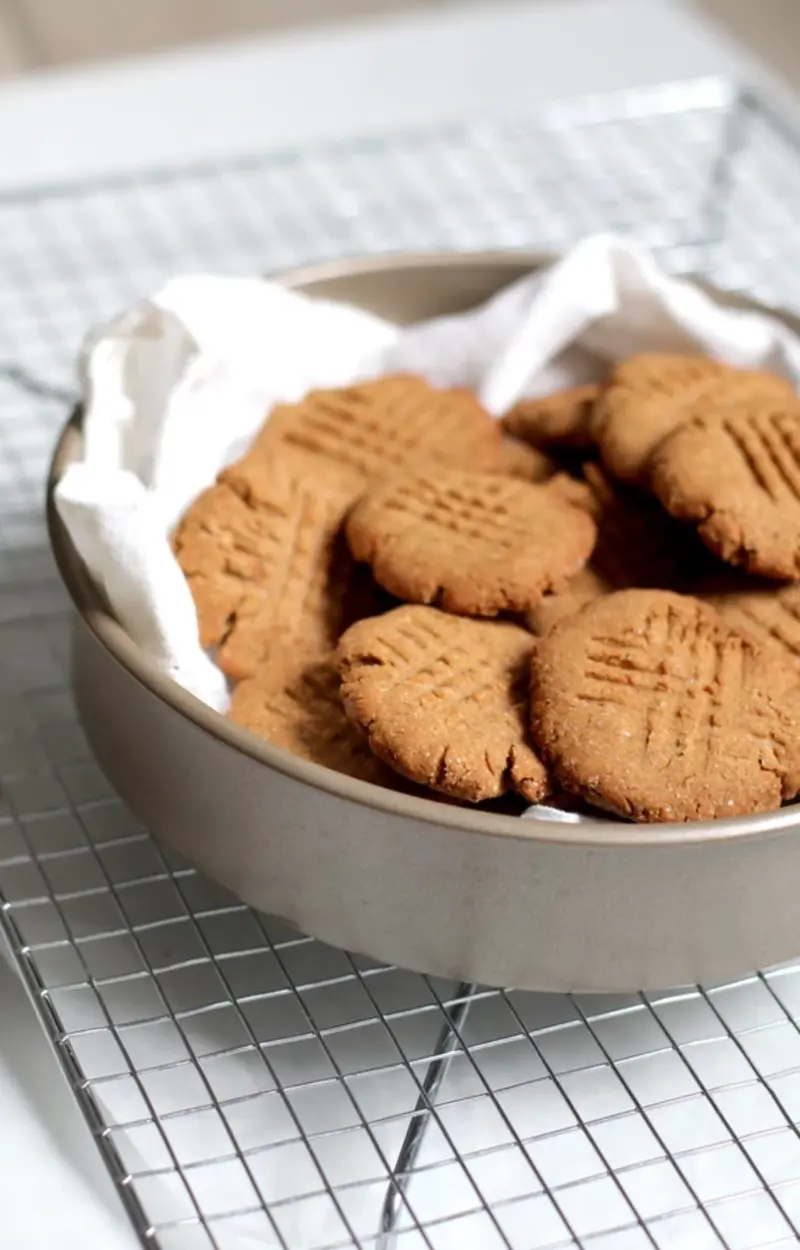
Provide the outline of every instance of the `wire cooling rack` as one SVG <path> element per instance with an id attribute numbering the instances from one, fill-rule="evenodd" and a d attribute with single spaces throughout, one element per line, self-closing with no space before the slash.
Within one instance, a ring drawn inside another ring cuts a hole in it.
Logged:
<path id="1" fill-rule="evenodd" d="M 325 256 L 415 248 L 562 247 L 592 230 L 624 231 L 648 242 L 670 268 L 702 270 L 719 281 L 788 304 L 800 304 L 800 146 L 751 94 L 707 80 L 562 103 L 533 118 L 475 123 L 439 132 L 3 197 L 0 209 L 0 915 L 20 967 L 142 1240 L 160 1250 L 501 1250 L 745 1249 L 797 1245 L 800 1228 L 800 963 L 722 986 L 645 996 L 569 997 L 494 990 L 424 978 L 325 946 L 247 908 L 155 843 L 110 790 L 89 753 L 69 692 L 67 606 L 47 550 L 41 503 L 47 457 L 72 395 L 72 360 L 85 328 L 178 270 L 271 271 Z"/>

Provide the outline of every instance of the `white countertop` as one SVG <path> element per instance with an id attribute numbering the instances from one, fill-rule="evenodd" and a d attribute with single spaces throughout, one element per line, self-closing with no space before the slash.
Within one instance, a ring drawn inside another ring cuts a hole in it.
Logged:
<path id="1" fill-rule="evenodd" d="M 763 83 L 787 108 L 792 103 L 746 57 L 699 22 L 676 0 L 542 0 L 533 4 L 492 4 L 490 11 L 453 6 L 404 18 L 218 47 L 12 83 L 0 90 L 0 132 L 5 138 L 0 191 L 81 179 L 89 175 L 186 163 L 368 132 L 379 133 L 470 116 L 528 111 L 553 98 L 706 75 L 743 77 Z M 16 978 L 0 966 L 0 1117 L 5 1135 L 0 1184 L 3 1244 L 22 1250 L 120 1250 L 137 1244 L 60 1072 L 50 1076 L 51 1060 Z"/>

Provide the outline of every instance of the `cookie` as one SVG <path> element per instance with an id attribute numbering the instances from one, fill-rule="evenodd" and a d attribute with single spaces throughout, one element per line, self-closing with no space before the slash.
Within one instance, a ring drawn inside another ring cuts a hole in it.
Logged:
<path id="1" fill-rule="evenodd" d="M 800 585 L 793 583 L 775 583 L 732 573 L 707 579 L 698 584 L 694 592 L 696 596 L 715 608 L 732 627 L 751 634 L 762 644 L 778 649 L 785 658 L 796 664 L 800 664 Z"/>
<path id="2" fill-rule="evenodd" d="M 591 413 L 600 389 L 594 383 L 565 389 L 547 396 L 521 400 L 502 418 L 502 425 L 507 433 L 539 448 L 560 448 L 582 451 L 592 448 L 594 441 L 590 426 Z"/>
<path id="3" fill-rule="evenodd" d="M 511 623 L 474 620 L 448 615 L 427 606 L 405 605 L 376 620 L 359 622 L 346 632 L 339 645 L 342 701 L 348 718 L 366 734 L 373 753 L 408 778 L 458 799 L 479 803 L 514 789 L 531 802 L 538 802 L 548 791 L 547 773 L 528 739 L 526 723 L 529 663 L 535 640 L 523 629 Z"/>
<path id="4" fill-rule="evenodd" d="M 757 396 L 780 398 L 793 394 L 789 384 L 775 375 L 759 371 L 744 371 L 705 357 L 648 354 L 631 357 L 616 367 L 593 408 L 591 428 L 606 466 L 619 480 L 646 485 L 652 456 L 663 440 L 685 421 L 736 399 Z"/>
<path id="5" fill-rule="evenodd" d="M 780 402 L 767 402 L 758 397 L 694 419 L 673 433 L 653 457 L 651 487 L 671 515 L 694 524 L 706 545 L 724 561 L 744 568 L 747 572 L 777 579 L 800 578 L 800 400 L 792 396 Z"/>
<path id="6" fill-rule="evenodd" d="M 384 478 L 418 464 L 446 466 L 491 471 L 499 467 L 501 436 L 500 425 L 486 413 L 474 393 L 465 388 L 438 390 L 412 375 L 396 375 L 342 389 L 313 391 L 299 403 L 275 407 L 251 451 L 255 456 L 272 455 L 278 445 L 286 446 L 328 464 L 333 463 L 363 483 Z"/>
<path id="7" fill-rule="evenodd" d="M 640 589 L 617 592 L 587 605 L 576 615 L 557 624 L 537 645 L 532 658 L 531 713 L 533 736 L 557 783 L 597 806 L 639 821 L 679 821 L 711 819 L 777 808 L 800 788 L 800 691 L 795 670 L 780 655 L 733 628 L 710 606 L 672 592 Z"/>
<path id="8" fill-rule="evenodd" d="M 304 654 L 323 654 L 333 646 L 346 623 L 355 566 L 340 529 L 350 497 L 324 488 L 275 461 L 257 475 L 257 482 L 250 494 L 241 494 L 243 469 L 237 465 L 197 499 L 178 527 L 173 540 L 173 550 L 186 577 L 196 605 L 202 647 L 219 648 L 217 660 L 223 671 L 235 680 L 249 676 L 264 659 L 283 653 L 287 664 Z"/>
<path id="9" fill-rule="evenodd" d="M 589 564 L 574 577 L 562 593 L 546 596 L 527 614 L 526 623 L 536 634 L 545 633 L 553 624 L 578 610 L 586 603 L 614 590 L 638 587 L 683 590 L 706 570 L 712 558 L 693 530 L 674 520 L 655 499 L 642 491 L 613 481 L 596 464 L 585 464 L 584 473 L 594 501 L 593 512 L 598 531 L 597 541 Z"/>
<path id="10" fill-rule="evenodd" d="M 548 590 L 565 582 L 585 563 L 594 545 L 596 526 L 588 513 L 572 504 L 559 487 L 525 483 L 501 476 L 434 469 L 396 478 L 366 493 L 348 516 L 345 532 L 355 559 L 369 564 L 377 582 L 401 600 L 442 606 L 446 610 L 467 615 L 492 616 L 502 611 L 525 612 Z"/>
<path id="11" fill-rule="evenodd" d="M 516 438 L 506 437 L 502 439 L 500 450 L 500 458 L 497 471 L 507 476 L 530 482 L 544 481 L 552 477 L 558 470 L 558 464 L 554 459 L 538 449 Z"/>
<path id="12" fill-rule="evenodd" d="M 304 759 L 358 779 L 397 788 L 399 780 L 396 774 L 372 754 L 363 735 L 346 719 L 339 695 L 339 675 L 334 657 L 330 654 L 310 661 L 299 670 L 287 671 L 281 662 L 269 662 L 260 666 L 254 674 L 236 686 L 228 715 L 233 722 L 259 737 Z"/>

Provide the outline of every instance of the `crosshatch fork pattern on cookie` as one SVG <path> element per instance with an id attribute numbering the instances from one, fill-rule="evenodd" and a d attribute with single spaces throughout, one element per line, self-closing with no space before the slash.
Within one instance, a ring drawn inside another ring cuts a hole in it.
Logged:
<path id="1" fill-rule="evenodd" d="M 488 652 L 482 655 L 469 645 L 442 637 L 430 622 L 417 620 L 380 635 L 381 648 L 393 653 L 398 661 L 396 676 L 385 688 L 385 696 L 404 687 L 413 687 L 418 706 L 422 709 L 440 708 L 447 704 L 456 705 L 472 712 L 497 703 L 498 667 L 496 658 Z M 524 682 L 527 675 L 518 673 L 519 663 L 509 663 L 509 671 L 514 674 L 516 689 Z M 398 645 L 398 641 L 408 644 L 407 650 Z M 525 692 L 520 690 L 520 702 Z"/>
<path id="2" fill-rule="evenodd" d="M 348 717 L 367 733 L 372 750 L 412 780 L 457 799 L 474 802 L 497 798 L 513 787 L 534 803 L 547 792 L 546 772 L 528 737 L 527 698 L 533 637 L 518 625 L 453 616 L 424 605 L 402 605 L 382 617 L 360 621 L 349 629 L 340 641 L 341 694 Z"/>
<path id="3" fill-rule="evenodd" d="M 447 531 L 454 543 L 471 544 L 474 539 L 488 539 L 495 545 L 506 550 L 517 550 L 526 537 L 529 529 L 520 521 L 515 521 L 513 509 L 514 493 L 524 495 L 529 488 L 529 483 L 521 483 L 519 491 L 513 491 L 516 483 L 505 477 L 495 479 L 489 475 L 480 481 L 471 475 L 468 484 L 454 482 L 443 493 L 439 479 L 420 477 L 398 484 L 393 496 L 386 503 L 387 510 Z"/>
<path id="4" fill-rule="evenodd" d="M 393 470 L 401 470 L 416 457 L 481 468 L 494 466 L 499 458 L 499 435 L 473 394 L 465 390 L 435 391 L 417 378 L 399 375 L 340 391 L 313 392 L 303 404 L 276 411 L 264 435 L 269 438 L 271 428 L 293 445 L 351 467 L 367 477 L 385 477 Z"/>
<path id="5" fill-rule="evenodd" d="M 780 718 L 767 694 L 749 689 L 747 675 L 755 657 L 751 647 L 723 634 L 700 613 L 688 619 L 669 606 L 665 611 L 652 613 L 640 635 L 623 631 L 620 637 L 594 637 L 587 651 L 585 675 L 592 688 L 579 694 L 581 702 L 612 703 L 639 715 L 638 728 L 622 730 L 628 736 L 635 732 L 642 736 L 642 754 L 653 763 L 666 764 L 682 755 L 696 767 L 708 767 L 719 749 L 729 754 L 735 748 L 729 732 L 732 726 L 744 728 L 749 739 L 757 741 L 773 755 L 776 741 L 781 741 Z M 748 688 L 747 700 L 742 700 L 742 688 Z M 661 659 L 653 658 L 653 650 L 661 652 Z"/>
<path id="6" fill-rule="evenodd" d="M 764 411 L 755 416 L 750 412 L 733 413 L 723 422 L 723 429 L 742 457 L 755 483 L 775 503 L 793 502 L 800 508 L 800 404 L 790 412 L 781 409 Z"/>

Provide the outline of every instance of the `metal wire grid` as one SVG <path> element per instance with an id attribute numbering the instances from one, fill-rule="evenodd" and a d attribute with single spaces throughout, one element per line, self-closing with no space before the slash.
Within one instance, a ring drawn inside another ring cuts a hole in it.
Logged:
<path id="1" fill-rule="evenodd" d="M 0 916 L 68 1074 L 144 1240 L 162 1250 L 233 1250 L 254 1246 L 301 1250 L 547 1250 L 790 1246 L 800 1234 L 800 964 L 718 987 L 651 996 L 567 997 L 491 990 L 426 978 L 327 947 L 251 911 L 155 844 L 110 791 L 88 752 L 69 693 L 66 603 L 47 550 L 41 515 L 42 479 L 52 439 L 64 416 L 73 352 L 86 326 L 179 269 L 270 270 L 318 256 L 413 247 L 562 246 L 592 229 L 627 230 L 648 241 L 673 268 L 695 267 L 784 302 L 796 301 L 791 211 L 800 201 L 800 151 L 754 98 L 708 81 L 568 103 L 526 122 L 476 124 L 441 133 L 0 200 L 0 448 Z"/>
<path id="2" fill-rule="evenodd" d="M 691 263 L 717 227 L 716 183 L 732 114 L 732 89 L 712 81 L 575 102 L 554 108 L 534 121 L 484 122 L 397 140 L 355 144 L 133 179 L 1 200 L 0 263 L 0 360 L 54 383 L 71 379 L 74 354 L 88 324 L 104 318 L 177 271 L 212 269 L 229 273 L 278 270 L 322 258 L 408 249 L 541 246 L 559 249 L 588 232 L 610 229 L 632 232 L 679 264 Z"/>

